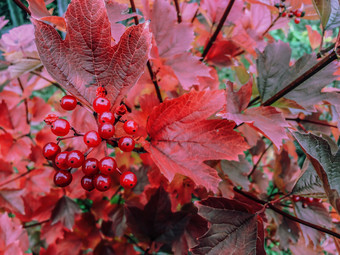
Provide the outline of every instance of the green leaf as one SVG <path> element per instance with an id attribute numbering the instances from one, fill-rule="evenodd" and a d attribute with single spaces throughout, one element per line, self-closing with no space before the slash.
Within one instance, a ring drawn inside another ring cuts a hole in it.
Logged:
<path id="1" fill-rule="evenodd" d="M 330 144 L 323 138 L 310 133 L 306 134 L 302 134 L 298 132 L 294 132 L 293 134 L 297 141 L 300 145 L 306 154 L 308 159 L 309 159 L 317 173 L 323 185 L 324 190 L 327 195 L 330 202 L 335 208 L 339 214 L 340 208 L 340 152 L 339 148 L 335 155 L 332 152 Z"/>
<path id="2" fill-rule="evenodd" d="M 313 3 L 316 10 L 320 18 L 322 27 L 325 28 L 326 28 L 326 26 L 330 17 L 331 11 L 331 0 L 313 0 Z M 339 0 L 335 0 L 337 1 Z"/>

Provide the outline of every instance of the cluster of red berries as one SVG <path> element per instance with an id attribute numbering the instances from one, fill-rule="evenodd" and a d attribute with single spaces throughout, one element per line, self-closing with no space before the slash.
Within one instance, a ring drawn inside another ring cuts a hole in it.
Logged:
<path id="1" fill-rule="evenodd" d="M 57 170 L 54 176 L 54 182 L 57 186 L 62 187 L 68 186 L 72 181 L 71 169 L 82 167 L 84 175 L 81 181 L 81 185 L 85 190 L 90 191 L 94 189 L 101 191 L 105 191 L 109 189 L 111 185 L 111 175 L 117 170 L 120 174 L 120 185 L 125 188 L 133 188 L 137 182 L 137 176 L 132 172 L 128 171 L 121 173 L 117 167 L 115 159 L 111 157 L 104 157 L 99 161 L 94 158 L 87 158 L 88 153 L 83 153 L 78 150 L 68 151 L 62 151 L 59 145 L 60 137 L 57 143 L 51 142 L 47 143 L 43 149 L 43 154 L 45 158 L 52 161 L 54 166 Z M 98 132 L 94 130 L 89 131 L 83 135 L 83 140 L 87 147 L 91 148 L 99 146 L 102 141 L 107 141 L 117 139 L 119 148 L 125 152 L 129 152 L 133 150 L 135 146 L 135 142 L 133 138 L 129 136 L 125 136 L 120 138 L 114 138 L 116 121 L 127 111 L 125 107 L 118 107 L 114 115 L 110 110 L 111 104 L 102 92 L 98 97 L 98 89 L 97 96 L 93 102 L 93 108 L 98 116 Z M 64 136 L 68 134 L 71 128 L 75 133 L 75 137 L 80 135 L 72 128 L 67 120 L 60 118 L 53 114 L 49 114 L 44 121 L 51 126 L 52 133 L 58 136 Z M 61 99 L 60 104 L 63 109 L 70 111 L 75 109 L 78 104 L 77 100 L 74 96 L 66 95 Z M 124 130 L 127 134 L 132 135 L 136 133 L 138 129 L 138 124 L 132 120 L 128 120 L 124 122 Z M 115 115 L 120 117 L 116 119 Z"/>
<path id="2" fill-rule="evenodd" d="M 314 202 L 318 203 L 322 203 L 322 199 L 319 199 L 311 197 L 303 197 L 296 195 L 292 195 L 292 199 L 295 203 L 300 202 L 302 202 L 305 208 L 308 205 L 306 204 L 310 204 Z"/>
<path id="3" fill-rule="evenodd" d="M 305 16 L 305 12 L 299 9 L 295 10 L 289 10 L 288 12 L 285 4 L 285 0 L 281 0 L 281 2 L 275 4 L 275 7 L 278 8 L 281 16 L 282 17 L 294 18 L 294 22 L 297 24 L 299 24 L 301 20 L 300 19 L 300 18 Z"/>

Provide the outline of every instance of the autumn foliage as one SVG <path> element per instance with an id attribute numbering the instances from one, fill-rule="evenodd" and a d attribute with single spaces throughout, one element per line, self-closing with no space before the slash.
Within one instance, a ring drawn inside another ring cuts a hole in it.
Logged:
<path id="1" fill-rule="evenodd" d="M 195 1 L 169 0 L 71 0 L 65 13 L 54 10 L 53 0 L 14 0 L 7 5 L 12 14 L 15 6 L 28 17 L 27 24 L 9 27 L 7 17 L 0 17 L 0 193 L 0 254 L 12 255 L 29 254 L 236 254 L 340 254 L 340 121 L 339 59 L 340 51 L 340 4 L 338 0 L 228 0 L 200 0 Z M 99 98 L 108 101 L 105 112 L 92 103 Z M 51 142 L 56 154 L 46 154 L 44 145 Z M 99 171 L 109 181 L 96 185 Z M 69 179 L 58 182 L 55 174 L 66 174 Z M 60 131 L 56 121 L 71 125 Z M 60 100 L 66 95 L 71 95 L 67 106 Z M 78 161 L 69 163 L 71 151 Z M 65 158 L 55 157 L 61 150 Z"/>

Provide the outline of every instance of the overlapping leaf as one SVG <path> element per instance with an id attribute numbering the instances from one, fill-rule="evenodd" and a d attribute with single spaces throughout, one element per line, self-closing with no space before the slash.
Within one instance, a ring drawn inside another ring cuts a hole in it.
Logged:
<path id="1" fill-rule="evenodd" d="M 203 163 L 206 160 L 222 159 L 231 160 L 238 160 L 238 155 L 242 154 L 248 147 L 243 138 L 239 133 L 233 131 L 234 123 L 224 120 L 212 119 L 206 120 L 224 105 L 224 96 L 223 91 L 209 91 L 195 92 L 193 91 L 178 98 L 166 101 L 152 110 L 147 125 L 147 131 L 150 137 L 151 142 L 145 145 L 146 150 L 150 153 L 152 158 L 163 174 L 171 181 L 176 173 L 190 177 L 197 185 L 202 185 L 208 188 L 216 191 L 220 180 L 215 170 Z"/>
<path id="2" fill-rule="evenodd" d="M 317 63 L 316 57 L 312 55 L 305 55 L 296 61 L 295 65 L 291 66 L 290 65 L 291 50 L 288 44 L 280 42 L 270 44 L 266 47 L 263 53 L 258 52 L 257 66 L 258 74 L 258 87 L 262 101 L 264 102 L 280 91 L 291 82 L 308 70 Z M 336 93 L 324 93 L 320 90 L 336 78 L 333 74 L 336 69 L 336 65 L 330 64 L 312 76 L 293 90 L 285 95 L 284 98 L 295 101 L 296 102 L 307 110 L 312 111 L 314 110 L 313 105 L 318 103 L 331 97 L 336 97 Z"/>
<path id="3" fill-rule="evenodd" d="M 130 88 L 136 83 L 143 71 L 148 57 L 150 45 L 150 35 L 147 23 L 128 28 L 121 38 L 118 44 L 112 46 L 111 32 L 111 28 L 104 2 L 103 0 L 91 0 L 87 1 L 73 0 L 69 6 L 65 16 L 67 24 L 67 32 L 66 39 L 62 40 L 56 30 L 51 26 L 39 20 L 32 20 L 35 25 L 35 30 L 36 42 L 40 57 L 44 65 L 52 76 L 58 82 L 66 89 L 84 102 L 90 105 L 95 97 L 95 91 L 98 86 L 104 86 L 113 105 L 121 103 L 120 101 Z"/>
<path id="4" fill-rule="evenodd" d="M 331 204 L 335 207 L 338 212 L 340 211 L 340 149 L 334 155 L 332 152 L 329 143 L 324 139 L 310 133 L 308 134 L 303 134 L 296 132 L 292 133 L 306 154 L 308 158 L 312 164 L 318 175 L 323 185 L 325 191 Z"/>
<path id="5" fill-rule="evenodd" d="M 237 254 L 260 255 L 266 254 L 263 246 L 264 236 L 262 219 L 257 215 L 251 212 L 251 210 L 244 204 L 235 200 L 231 200 L 224 198 L 211 197 L 198 203 L 199 214 L 210 222 L 211 226 L 207 233 L 198 239 L 199 244 L 192 249 L 193 254 L 216 255 L 233 255 Z"/>

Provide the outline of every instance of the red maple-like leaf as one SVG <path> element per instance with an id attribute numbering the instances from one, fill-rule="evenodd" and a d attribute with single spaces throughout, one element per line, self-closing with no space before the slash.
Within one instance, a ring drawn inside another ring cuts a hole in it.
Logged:
<path id="1" fill-rule="evenodd" d="M 178 98 L 166 101 L 155 108 L 150 115 L 147 125 L 147 131 L 152 142 L 146 144 L 145 149 L 151 153 L 151 157 L 164 175 L 171 181 L 176 173 L 190 177 L 197 185 L 203 185 L 208 188 L 216 191 L 220 180 L 215 170 L 203 163 L 206 160 L 220 159 L 233 160 L 238 160 L 238 155 L 243 153 L 248 147 L 241 135 L 233 130 L 235 124 L 225 120 L 212 119 L 206 120 L 225 104 L 224 95 L 223 91 L 209 91 L 195 92 L 193 91 Z"/>
<path id="2" fill-rule="evenodd" d="M 35 30 L 36 42 L 39 54 L 44 65 L 55 80 L 85 104 L 92 105 L 92 102 L 96 95 L 95 93 L 97 86 L 104 86 L 108 93 L 108 97 L 111 101 L 113 106 L 120 102 L 129 89 L 136 83 L 143 71 L 149 54 L 151 36 L 148 27 L 148 23 L 146 23 L 128 28 L 122 36 L 118 44 L 112 46 L 111 28 L 104 1 L 100 0 L 91 0 L 87 1 L 73 0 L 69 6 L 65 16 L 67 27 L 67 36 L 63 41 L 56 30 L 51 26 L 39 20 L 31 19 L 35 26 Z"/>
<path id="3" fill-rule="evenodd" d="M 282 113 L 276 110 L 276 108 L 271 106 L 263 107 L 265 106 L 250 108 L 246 108 L 250 100 L 252 92 L 252 82 L 250 82 L 245 85 L 241 87 L 240 91 L 235 92 L 231 83 L 227 84 L 227 113 L 223 115 L 224 118 L 235 121 L 237 125 L 243 123 L 247 123 L 260 132 L 272 141 L 274 145 L 279 148 L 282 144 L 282 140 L 288 138 L 288 137 L 284 128 L 289 126 L 284 118 Z"/>

